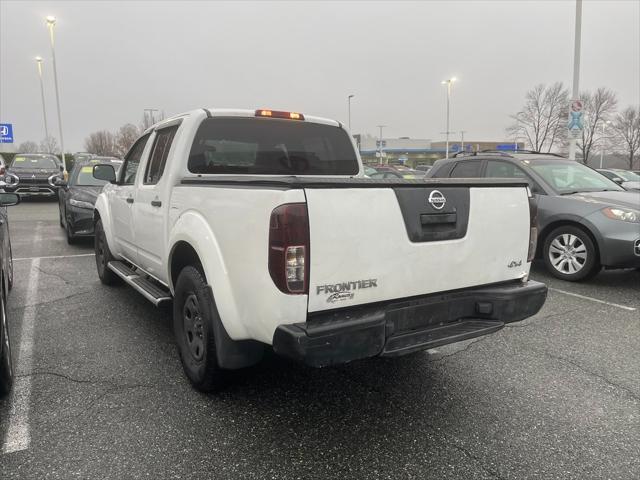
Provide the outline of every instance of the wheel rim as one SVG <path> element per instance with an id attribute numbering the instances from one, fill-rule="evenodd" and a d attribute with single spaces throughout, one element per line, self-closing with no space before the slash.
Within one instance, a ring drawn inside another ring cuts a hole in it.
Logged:
<path id="1" fill-rule="evenodd" d="M 583 269 L 587 261 L 588 255 L 586 246 L 582 240 L 576 235 L 564 233 L 554 238 L 550 245 L 548 254 L 549 260 L 555 270 L 563 274 L 569 275 L 577 273 Z"/>
<path id="2" fill-rule="evenodd" d="M 183 308 L 183 328 L 186 344 L 192 357 L 197 361 L 201 361 L 204 356 L 204 323 L 200 312 L 198 299 L 194 293 L 188 295 Z"/>

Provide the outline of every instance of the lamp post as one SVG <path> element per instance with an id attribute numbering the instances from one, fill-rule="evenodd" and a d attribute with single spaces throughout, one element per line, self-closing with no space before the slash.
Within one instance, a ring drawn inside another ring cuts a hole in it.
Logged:
<path id="1" fill-rule="evenodd" d="M 377 126 L 379 129 L 379 140 L 378 149 L 379 153 L 380 163 L 384 163 L 382 159 L 382 129 L 387 126 L 385 125 L 377 125 Z"/>
<path id="2" fill-rule="evenodd" d="M 43 59 L 39 56 L 35 57 L 39 78 L 41 93 L 41 99 L 42 103 L 43 115 L 45 134 L 45 139 L 47 146 L 48 150 L 50 145 L 49 142 L 49 134 L 47 120 L 45 100 L 42 71 L 42 65 Z M 50 151 L 45 153 L 51 153 Z"/>
<path id="3" fill-rule="evenodd" d="M 351 100 L 354 96 L 354 94 L 350 94 L 349 96 L 348 94 L 348 124 L 349 132 L 351 132 Z"/>
<path id="4" fill-rule="evenodd" d="M 451 91 L 452 85 L 456 80 L 455 76 L 451 78 L 444 80 L 440 83 L 447 86 L 447 91 L 446 114 L 446 151 L 445 158 L 449 159 L 449 146 L 450 124 L 450 107 Z"/>
<path id="5" fill-rule="evenodd" d="M 63 165 L 63 173 L 65 181 L 68 177 L 68 174 L 66 162 L 64 144 L 60 105 L 59 90 L 58 84 L 56 63 L 54 35 L 54 29 L 56 22 L 56 18 L 53 16 L 47 16 L 46 19 L 47 26 L 49 30 L 52 56 L 52 62 L 54 78 L 58 120 L 61 149 L 61 154 Z"/>
<path id="6" fill-rule="evenodd" d="M 579 100 L 579 87 L 580 65 L 581 37 L 582 0 L 576 0 L 575 24 L 574 41 L 574 53 L 573 74 L 572 97 L 573 100 Z M 569 141 L 569 160 L 576 160 L 577 139 L 570 136 Z"/>
<path id="7" fill-rule="evenodd" d="M 602 133 L 603 143 L 605 139 L 605 131 L 606 125 L 610 124 L 612 122 L 610 121 L 603 121 L 602 126 Z M 600 157 L 600 169 L 604 168 L 603 167 L 603 160 L 605 145 L 603 144 L 601 148 Z"/>

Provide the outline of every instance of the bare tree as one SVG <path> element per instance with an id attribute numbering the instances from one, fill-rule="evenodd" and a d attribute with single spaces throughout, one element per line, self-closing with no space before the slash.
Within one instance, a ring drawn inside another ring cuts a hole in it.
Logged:
<path id="1" fill-rule="evenodd" d="M 615 92 L 600 86 L 595 92 L 585 92 L 581 93 L 580 98 L 583 103 L 583 124 L 582 135 L 577 142 L 579 151 L 582 153 L 582 159 L 583 163 L 588 165 L 589 158 L 594 148 L 604 148 L 604 139 L 602 133 L 602 124 L 615 113 L 617 105 L 617 98 Z"/>
<path id="2" fill-rule="evenodd" d="M 143 132 L 148 128 L 158 122 L 165 118 L 164 110 L 150 109 L 146 109 L 143 114 L 143 118 L 140 127 L 140 131 Z"/>
<path id="3" fill-rule="evenodd" d="M 640 107 L 629 106 L 623 111 L 617 114 L 612 123 L 613 132 L 613 136 L 616 140 L 619 149 L 627 156 L 629 169 L 633 169 L 634 165 L 634 160 L 640 153 Z"/>
<path id="4" fill-rule="evenodd" d="M 117 150 L 115 135 L 107 130 L 101 130 L 90 134 L 84 141 L 85 148 L 87 152 L 102 156 L 112 156 L 116 154 Z"/>
<path id="5" fill-rule="evenodd" d="M 59 147 L 56 138 L 52 136 L 49 136 L 40 141 L 40 151 L 47 153 L 54 153 L 58 151 Z"/>
<path id="6" fill-rule="evenodd" d="M 566 127 L 568 112 L 568 91 L 560 81 L 548 86 L 541 83 L 526 93 L 524 106 L 522 110 L 511 117 L 516 122 L 506 129 L 510 138 L 523 138 L 528 147 L 536 151 L 544 151 L 549 152 L 555 147 L 559 149 L 566 140 Z"/>
<path id="7" fill-rule="evenodd" d="M 21 153 L 37 153 L 39 150 L 38 145 L 36 142 L 30 141 L 25 141 L 27 142 L 22 142 L 18 147 L 18 152 Z"/>
<path id="8" fill-rule="evenodd" d="M 129 123 L 122 126 L 115 135 L 116 147 L 116 152 L 119 157 L 123 157 L 128 151 L 140 134 L 140 130 L 134 125 Z"/>

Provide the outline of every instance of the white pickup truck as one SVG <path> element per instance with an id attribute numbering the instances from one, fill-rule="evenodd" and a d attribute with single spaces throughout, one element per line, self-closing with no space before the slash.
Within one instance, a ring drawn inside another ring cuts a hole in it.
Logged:
<path id="1" fill-rule="evenodd" d="M 107 182 L 94 207 L 97 274 L 105 285 L 124 280 L 156 305 L 172 301 L 175 336 L 185 373 L 196 388 L 205 391 L 220 387 L 225 372 L 258 363 L 265 346 L 271 345 L 276 353 L 319 367 L 374 356 L 395 356 L 496 332 L 509 322 L 521 320 L 538 312 L 546 299 L 546 285 L 528 280 L 530 262 L 535 251 L 535 205 L 524 181 L 480 179 L 376 180 L 366 178 L 352 138 L 340 122 L 296 113 L 267 110 L 200 109 L 168 119 L 148 129 L 130 149 L 116 179 L 113 165 L 94 165 L 93 176 Z"/>

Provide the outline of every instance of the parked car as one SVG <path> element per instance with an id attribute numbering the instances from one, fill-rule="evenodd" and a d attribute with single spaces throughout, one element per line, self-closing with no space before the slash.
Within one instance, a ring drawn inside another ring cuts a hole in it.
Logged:
<path id="1" fill-rule="evenodd" d="M 558 156 L 533 152 L 511 153 L 482 152 L 475 155 L 460 155 L 448 160 L 439 160 L 427 176 L 434 178 L 515 178 L 527 181 L 538 202 L 538 256 L 543 259 L 549 271 L 556 277 L 570 281 L 579 281 L 594 275 L 602 268 L 619 268 L 640 267 L 640 192 L 626 191 L 614 182 L 585 165 Z"/>
<path id="2" fill-rule="evenodd" d="M 415 169 L 421 171 L 428 172 L 432 167 L 432 165 L 417 165 Z"/>
<path id="3" fill-rule="evenodd" d="M 70 173 L 68 183 L 61 179 L 57 181 L 59 205 L 59 216 L 60 226 L 65 229 L 67 240 L 69 244 L 75 243 L 79 237 L 89 237 L 94 235 L 93 211 L 95 202 L 99 193 L 106 182 L 93 177 L 93 165 L 99 162 L 103 164 L 111 163 L 117 170 L 121 164 L 110 161 L 112 157 L 94 157 L 86 161 L 75 163 Z"/>
<path id="4" fill-rule="evenodd" d="M 15 205 L 20 202 L 20 196 L 14 193 L 0 192 L 0 264 L 2 267 L 0 271 L 0 396 L 6 395 L 10 390 L 13 383 L 14 377 L 11 349 L 10 335 L 7 316 L 6 301 L 10 290 L 13 284 L 13 263 L 8 220 L 6 209 L 7 206 Z"/>
<path id="5" fill-rule="evenodd" d="M 117 177 L 112 165 L 93 165 L 94 177 L 107 181 L 95 204 L 95 257 L 99 279 L 108 286 L 122 280 L 156 305 L 172 301 L 174 331 L 184 371 L 195 387 L 205 391 L 220 387 L 224 372 L 259 362 L 264 345 L 272 345 L 275 353 L 318 367 L 374 356 L 395 356 L 496 332 L 509 322 L 521 320 L 538 312 L 547 297 L 545 285 L 528 280 L 535 207 L 524 180 L 457 180 L 417 183 L 398 179 L 383 182 L 364 177 L 363 167 L 348 132 L 340 122 L 291 112 L 201 109 L 162 121 L 147 130 L 129 152 Z"/>
<path id="6" fill-rule="evenodd" d="M 57 195 L 57 189 L 55 182 L 62 177 L 62 167 L 60 161 L 56 156 L 49 154 L 17 154 L 14 158 L 4 177 L 6 185 L 3 189 L 7 192 L 13 192 L 23 196 L 42 196 L 53 197 Z"/>
<path id="7" fill-rule="evenodd" d="M 633 172 L 621 169 L 598 169 L 597 171 L 599 172 L 623 187 L 624 189 L 629 190 L 635 190 L 640 191 L 640 175 Z"/>
<path id="8" fill-rule="evenodd" d="M 4 157 L 0 154 L 0 177 L 1 175 L 3 179 L 6 172 L 6 162 Z"/>

